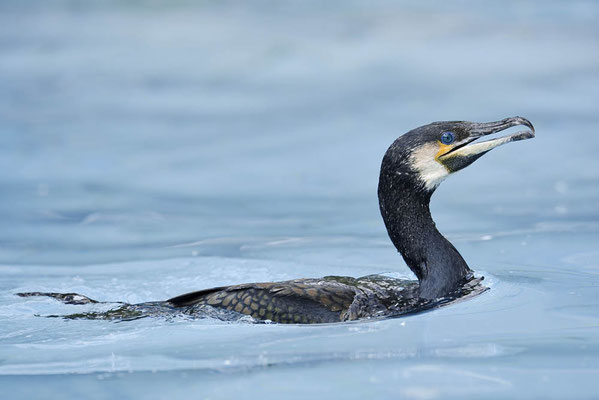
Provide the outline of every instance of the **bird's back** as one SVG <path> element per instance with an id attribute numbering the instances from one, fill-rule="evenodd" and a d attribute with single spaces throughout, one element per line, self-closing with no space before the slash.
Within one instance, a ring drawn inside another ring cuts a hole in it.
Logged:
<path id="1" fill-rule="evenodd" d="M 166 301 L 176 307 L 195 307 L 199 305 L 206 305 L 216 308 L 224 309 L 248 315 L 258 320 L 268 320 L 280 323 L 316 323 L 337 322 L 381 315 L 391 310 L 398 311 L 405 307 L 410 299 L 414 299 L 414 292 L 418 284 L 413 281 L 400 280 L 379 276 L 370 276 L 356 279 L 348 277 L 331 277 L 317 279 L 300 279 L 280 282 L 254 283 L 214 288 L 185 294 Z"/>

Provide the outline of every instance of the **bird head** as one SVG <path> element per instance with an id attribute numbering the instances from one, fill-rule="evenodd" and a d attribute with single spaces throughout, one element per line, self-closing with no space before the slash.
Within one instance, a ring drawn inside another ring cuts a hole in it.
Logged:
<path id="1" fill-rule="evenodd" d="M 534 137 L 534 128 L 530 121 L 521 117 L 511 117 L 500 121 L 484 123 L 477 123 L 465 121 L 448 121 L 436 122 L 414 129 L 399 137 L 389 149 L 388 154 L 398 168 L 397 173 L 415 176 L 421 187 L 431 193 L 450 174 L 458 171 L 466 167 L 491 150 L 506 143 L 527 139 Z M 517 125 L 522 125 L 530 129 L 505 136 L 485 140 L 485 136 L 493 134 Z"/>

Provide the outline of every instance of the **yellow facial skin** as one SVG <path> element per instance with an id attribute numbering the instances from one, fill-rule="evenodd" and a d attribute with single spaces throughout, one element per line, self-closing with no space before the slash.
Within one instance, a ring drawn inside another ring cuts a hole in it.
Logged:
<path id="1" fill-rule="evenodd" d="M 440 158 L 445 154 L 451 150 L 453 149 L 454 145 L 446 145 L 439 141 L 437 141 L 438 151 L 436 155 L 435 156 L 435 161 L 442 165 L 449 171 L 449 169 L 441 162 Z"/>

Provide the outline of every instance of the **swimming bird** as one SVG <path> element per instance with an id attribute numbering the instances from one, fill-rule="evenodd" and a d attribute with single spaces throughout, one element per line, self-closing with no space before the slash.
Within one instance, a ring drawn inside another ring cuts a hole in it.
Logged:
<path id="1" fill-rule="evenodd" d="M 206 289 L 177 296 L 166 301 L 122 306 L 115 315 L 141 316 L 150 306 L 189 311 L 210 308 L 229 312 L 238 315 L 248 315 L 257 320 L 268 320 L 280 323 L 314 323 L 335 322 L 382 316 L 395 316 L 427 309 L 481 291 L 480 278 L 475 278 L 471 269 L 455 247 L 437 230 L 429 208 L 431 196 L 442 181 L 451 174 L 463 169 L 494 148 L 507 143 L 535 137 L 534 128 L 530 121 L 521 117 L 511 117 L 496 122 L 478 123 L 463 121 L 450 121 L 434 122 L 414 129 L 397 138 L 387 150 L 382 160 L 378 188 L 379 208 L 390 239 L 419 281 L 398 280 L 382 276 L 370 276 L 361 278 L 337 277 L 243 284 Z M 47 295 L 72 304 L 92 303 L 96 301 L 76 294 L 40 293 L 21 293 L 22 296 Z M 519 125 L 529 128 L 507 136 L 482 140 L 486 136 Z"/>

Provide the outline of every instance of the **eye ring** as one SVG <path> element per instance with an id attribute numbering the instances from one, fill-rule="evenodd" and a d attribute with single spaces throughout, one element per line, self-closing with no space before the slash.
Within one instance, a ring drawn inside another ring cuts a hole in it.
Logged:
<path id="1" fill-rule="evenodd" d="M 442 133 L 440 140 L 443 144 L 448 145 L 452 144 L 455 140 L 455 136 L 454 133 L 450 131 L 447 131 Z"/>

